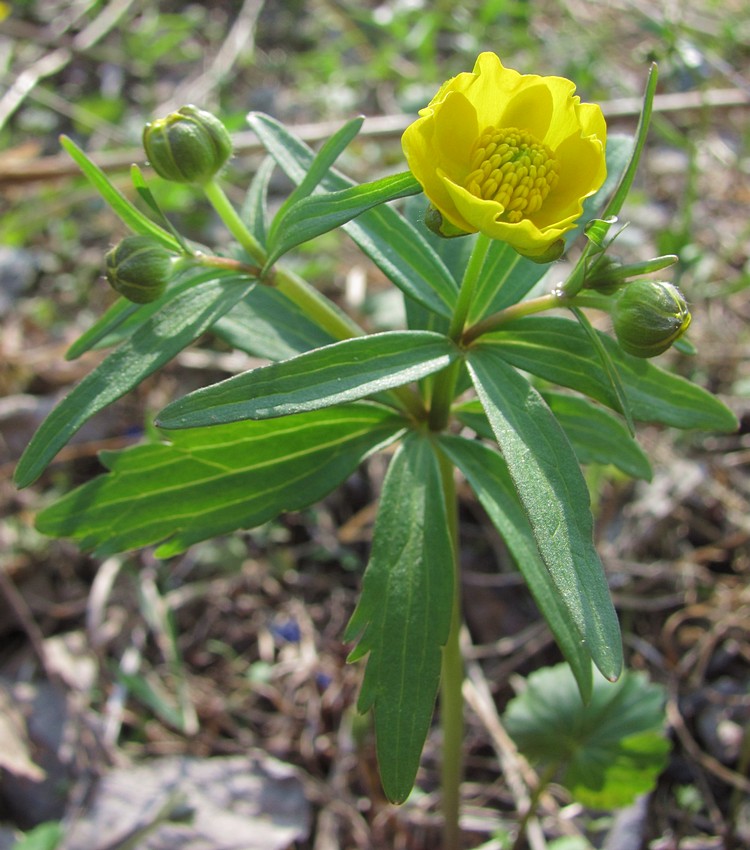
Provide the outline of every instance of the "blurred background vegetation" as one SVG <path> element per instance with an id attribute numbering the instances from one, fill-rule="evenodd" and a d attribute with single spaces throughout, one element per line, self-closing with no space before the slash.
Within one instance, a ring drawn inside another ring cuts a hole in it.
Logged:
<path id="1" fill-rule="evenodd" d="M 31 680 L 44 661 L 46 640 L 81 631 L 97 566 L 65 542 L 43 540 L 33 529 L 33 513 L 56 492 L 97 472 L 96 450 L 130 443 L 147 416 L 171 397 L 233 367 L 209 339 L 85 431 L 38 487 L 18 494 L 10 482 L 14 462 L 50 405 L 90 368 L 63 360 L 65 348 L 114 299 L 102 278 L 102 256 L 125 230 L 59 152 L 58 136 L 67 133 L 105 166 L 118 186 L 129 192 L 128 164 L 143 161 L 139 140 L 145 122 L 190 101 L 217 113 L 237 136 L 239 146 L 225 181 L 238 204 L 261 156 L 243 120 L 250 109 L 271 113 L 314 142 L 342 120 L 361 113 L 372 119 L 341 162 L 359 180 L 404 169 L 399 132 L 449 76 L 471 69 L 478 52 L 491 50 L 520 72 L 563 75 L 575 81 L 582 99 L 602 102 L 612 132 L 633 132 L 649 64 L 658 61 L 660 84 L 650 142 L 625 216 L 631 223 L 619 240 L 618 252 L 636 259 L 674 252 L 681 259 L 673 278 L 692 304 L 697 357 L 669 354 L 671 366 L 722 396 L 743 420 L 741 433 L 728 439 L 642 428 L 641 438 L 656 462 L 653 486 L 636 487 L 604 470 L 588 470 L 599 513 L 600 544 L 623 618 L 630 663 L 668 684 L 684 730 L 672 769 L 654 799 L 644 832 L 660 850 L 663 836 L 716 836 L 740 820 L 742 783 L 730 779 L 748 768 L 738 746 L 727 755 L 701 726 L 700 706 L 715 705 L 715 682 L 725 676 L 739 713 L 727 718 L 749 739 L 749 655 L 750 492 L 747 471 L 750 196 L 750 12 L 746 0 L 686 0 L 679 2 L 556 0 L 252 0 L 201 4 L 137 0 L 0 2 L 0 570 L 3 575 L 0 670 L 5 681 Z M 344 665 L 345 650 L 338 643 L 366 556 L 370 507 L 382 469 L 376 464 L 325 505 L 247 535 L 201 547 L 165 567 L 140 554 L 124 559 L 99 613 L 97 671 L 86 697 L 86 708 L 115 725 L 107 746 L 138 756 L 165 752 L 228 753 L 256 745 L 297 764 L 324 782 L 339 763 L 339 730 L 356 691 L 357 673 Z M 535 615 L 525 596 L 520 617 L 512 602 L 522 590 L 475 506 L 467 506 L 464 529 L 468 588 L 494 587 L 488 607 L 476 599 L 468 616 L 475 644 L 491 646 L 504 636 L 512 645 L 508 655 L 482 662 L 498 706 L 509 699 L 508 675 L 557 658 L 548 640 L 523 646 Z M 344 301 L 359 284 L 378 292 L 379 276 L 340 237 L 328 235 L 295 255 L 298 270 Z M 220 245 L 226 238 L 211 213 L 184 188 L 154 179 L 154 192 L 181 230 L 198 241 Z M 107 702 L 127 650 L 135 645 L 141 659 L 119 710 Z M 0 812 L 24 826 L 61 816 L 65 800 L 29 812 L 6 800 Z M 481 724 L 475 724 L 468 741 L 474 778 L 493 774 Z M 284 664 L 311 644 L 317 661 L 311 683 L 294 676 Z M 171 613 L 165 620 L 154 616 L 143 594 L 144 580 Z M 697 676 L 688 660 L 701 640 L 712 647 Z M 378 793 L 360 774 L 352 779 L 349 797 Z M 696 626 L 684 640 L 675 635 L 686 621 Z M 170 698 L 146 683 L 154 674 Z M 182 685 L 188 681 L 194 697 L 185 703 Z M 502 790 L 489 800 L 502 811 Z M 711 772 L 712 758 L 730 774 Z M 499 585 L 486 577 L 500 570 Z"/>

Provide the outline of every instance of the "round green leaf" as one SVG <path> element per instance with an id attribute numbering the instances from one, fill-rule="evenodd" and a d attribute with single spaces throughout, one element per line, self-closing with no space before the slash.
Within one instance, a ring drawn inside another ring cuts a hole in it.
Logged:
<path id="1" fill-rule="evenodd" d="M 649 682 L 644 674 L 628 671 L 615 683 L 610 683 L 595 672 L 593 693 L 589 704 L 582 703 L 575 680 L 567 663 L 535 672 L 528 678 L 526 690 L 508 704 L 503 722 L 519 748 L 533 763 L 558 766 L 559 780 L 578 801 L 593 808 L 616 808 L 629 805 L 639 795 L 652 789 L 659 774 L 664 768 L 670 744 L 665 735 L 664 688 Z"/>

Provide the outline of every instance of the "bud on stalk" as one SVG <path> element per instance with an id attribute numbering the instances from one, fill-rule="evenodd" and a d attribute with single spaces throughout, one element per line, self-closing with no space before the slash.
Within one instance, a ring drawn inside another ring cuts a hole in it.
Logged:
<path id="1" fill-rule="evenodd" d="M 151 237 L 139 235 L 127 236 L 106 254 L 106 276 L 111 286 L 121 295 L 131 301 L 140 304 L 152 302 L 163 294 L 172 275 L 174 262 L 179 259 Z"/>
<path id="2" fill-rule="evenodd" d="M 229 159 L 232 153 L 232 143 L 230 135 L 220 120 L 208 112 L 188 104 L 167 116 L 146 125 L 143 134 L 143 144 L 148 160 L 158 175 L 172 182 L 201 184 L 210 181 Z"/>
<path id="3" fill-rule="evenodd" d="M 665 352 L 687 329 L 691 320 L 691 315 L 682 293 L 673 285 L 667 282 L 659 281 L 636 280 L 625 287 L 617 299 L 611 312 L 614 331 L 620 345 L 624 351 L 636 357 L 649 358 Z"/>

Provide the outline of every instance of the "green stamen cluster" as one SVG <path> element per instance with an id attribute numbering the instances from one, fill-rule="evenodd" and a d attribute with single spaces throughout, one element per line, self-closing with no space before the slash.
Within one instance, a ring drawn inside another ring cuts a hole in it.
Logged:
<path id="1" fill-rule="evenodd" d="M 491 126 L 484 131 L 476 142 L 472 151 L 471 170 L 465 184 L 469 192 L 481 199 L 495 201 L 505 208 L 504 219 L 513 224 L 539 211 L 548 195 L 558 182 L 558 164 L 551 150 L 528 132 L 513 128 L 498 129 Z"/>

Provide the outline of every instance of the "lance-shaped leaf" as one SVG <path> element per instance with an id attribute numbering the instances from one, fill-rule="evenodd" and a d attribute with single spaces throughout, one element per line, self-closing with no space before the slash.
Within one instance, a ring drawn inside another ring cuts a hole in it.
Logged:
<path id="1" fill-rule="evenodd" d="M 272 157 L 268 156 L 260 164 L 248 188 L 240 213 L 240 217 L 250 232 L 262 246 L 265 246 L 267 238 L 267 225 L 269 217 L 267 205 L 268 193 L 271 180 L 276 164 Z"/>
<path id="2" fill-rule="evenodd" d="M 393 200 L 422 192 L 421 187 L 409 171 L 372 182 L 325 194 L 313 195 L 298 201 L 275 220 L 269 239 L 269 254 L 264 268 L 268 269 L 284 254 L 296 246 L 345 224 L 370 209 Z"/>
<path id="3" fill-rule="evenodd" d="M 559 424 L 537 391 L 491 347 L 478 347 L 469 354 L 468 364 L 477 391 L 532 527 L 540 554 L 582 639 L 586 641 L 593 660 L 607 678 L 616 679 L 622 664 L 622 648 L 618 622 L 610 596 L 604 571 L 593 543 L 593 523 L 588 490 L 575 454 Z"/>
<path id="4" fill-rule="evenodd" d="M 78 358 L 87 351 L 113 347 L 133 335 L 136 329 L 143 325 L 177 295 L 202 283 L 227 278 L 237 279 L 237 272 L 233 270 L 207 269 L 203 267 L 191 267 L 177 273 L 169 283 L 166 292 L 155 301 L 144 304 L 136 304 L 124 298 L 118 298 L 69 348 L 65 355 L 66 359 L 71 360 Z"/>
<path id="5" fill-rule="evenodd" d="M 365 456 L 400 434 L 405 422 L 383 406 L 361 403 L 284 418 L 273 422 L 245 422 L 171 433 L 169 443 L 140 445 L 120 452 L 102 452 L 101 459 L 109 471 L 71 492 L 38 515 L 37 527 L 48 535 L 78 538 L 82 547 L 104 555 L 165 541 L 156 552 L 161 557 L 173 556 L 195 542 L 271 520 L 284 511 L 301 509 L 319 500 L 348 477 Z"/>
<path id="6" fill-rule="evenodd" d="M 440 678 L 441 649 L 448 637 L 451 619 L 454 580 L 453 549 L 449 531 L 438 463 L 429 441 L 415 435 L 409 436 L 393 459 L 386 476 L 361 598 L 346 631 L 345 640 L 360 639 L 348 660 L 353 661 L 369 653 L 358 705 L 360 712 L 374 708 L 378 761 L 383 788 L 391 802 L 402 802 L 411 791 L 433 712 Z"/>
<path id="7" fill-rule="evenodd" d="M 326 407 L 358 399 L 400 386 L 445 368 L 460 354 L 450 339 L 440 334 L 423 331 L 394 331 L 346 340 L 300 355 L 289 360 L 252 370 L 190 394 L 168 405 L 158 416 L 157 425 L 167 428 L 185 428 L 248 419 L 266 419 Z"/>
<path id="8" fill-rule="evenodd" d="M 299 354 L 337 341 L 309 317 L 307 313 L 276 288 L 269 286 L 258 286 L 214 325 L 211 330 L 233 347 L 255 356 L 275 361 L 285 360 Z"/>
<path id="9" fill-rule="evenodd" d="M 580 396 L 547 390 L 540 390 L 541 394 L 561 425 L 573 448 L 580 463 L 584 464 L 595 463 L 606 465 L 611 464 L 632 477 L 650 480 L 652 473 L 648 458 L 637 442 L 618 419 L 600 406 Z M 482 436 L 492 439 L 493 433 L 480 402 L 475 399 L 460 405 L 454 410 L 459 419 Z"/>
<path id="10" fill-rule="evenodd" d="M 88 419 L 139 384 L 144 379 L 190 344 L 252 289 L 256 285 L 254 281 L 236 278 L 199 284 L 171 300 L 80 382 L 53 410 L 38 429 L 22 456 L 16 469 L 15 479 L 18 486 L 23 487 L 33 482 L 70 438 Z"/>
<path id="11" fill-rule="evenodd" d="M 283 224 L 290 208 L 294 206 L 301 200 L 312 194 L 330 170 L 336 160 L 361 129 L 365 116 L 359 116 L 346 123 L 327 140 L 312 160 L 304 177 L 286 199 L 277 212 L 269 231 L 269 242 L 273 243 L 278 230 Z"/>
<path id="12" fill-rule="evenodd" d="M 369 258 L 408 296 L 433 312 L 449 317 L 456 299 L 457 285 L 444 263 L 417 229 L 411 225 L 393 208 L 381 205 L 366 212 L 344 225 L 343 229 Z M 257 113 L 249 113 L 248 123 L 281 168 L 293 182 L 298 183 L 303 180 L 314 157 L 312 150 L 281 124 L 268 116 Z M 327 191 L 338 191 L 354 185 L 353 181 L 332 169 L 320 184 Z"/>
<path id="13" fill-rule="evenodd" d="M 572 320 L 559 317 L 530 316 L 503 325 L 502 329 L 482 337 L 482 347 L 494 347 L 508 363 L 554 383 L 574 389 L 615 409 L 619 406 L 609 379 L 602 369 L 599 358 L 585 330 Z M 598 331 L 599 337 L 611 360 L 616 367 L 634 419 L 657 422 L 685 429 L 692 428 L 731 431 L 737 428 L 737 418 L 723 403 L 702 388 L 679 376 L 665 371 L 646 360 L 631 356 L 622 351 L 616 341 Z"/>
<path id="14" fill-rule="evenodd" d="M 527 516 L 517 494 L 505 462 L 497 451 L 480 442 L 459 437 L 443 436 L 439 439 L 441 447 L 447 456 L 461 471 L 503 539 L 519 569 L 523 575 L 542 615 L 548 624 L 560 648 L 574 673 L 584 702 L 590 697 L 592 684 L 591 657 L 566 606 L 542 560 Z"/>
<path id="15" fill-rule="evenodd" d="M 182 249 L 181 245 L 173 235 L 156 224 L 136 208 L 111 182 L 104 172 L 68 137 L 62 136 L 60 140 L 61 145 L 77 164 L 85 175 L 125 224 L 136 233 L 152 237 L 169 249 L 179 253 Z"/>

